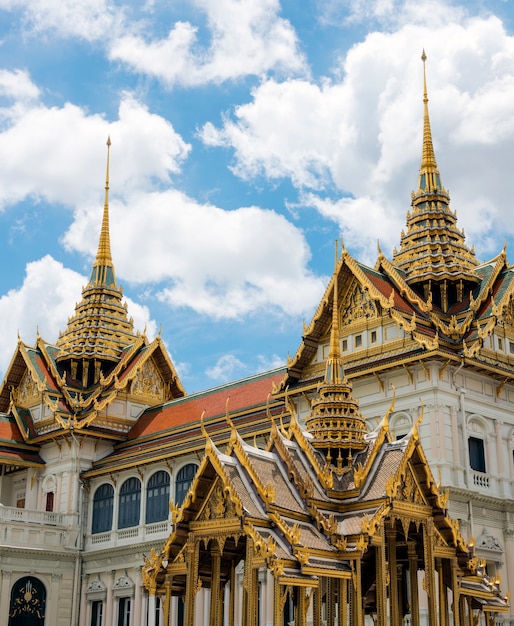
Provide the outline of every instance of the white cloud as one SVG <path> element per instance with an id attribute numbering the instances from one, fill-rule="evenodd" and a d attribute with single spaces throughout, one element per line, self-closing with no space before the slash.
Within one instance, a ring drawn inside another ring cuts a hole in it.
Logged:
<path id="1" fill-rule="evenodd" d="M 249 206 L 228 212 L 210 204 L 199 204 L 176 190 L 134 196 L 126 205 L 116 201 L 111 202 L 111 222 L 117 225 L 111 229 L 112 247 L 118 274 L 122 280 L 134 284 L 155 283 L 156 297 L 174 307 L 190 307 L 196 311 L 217 318 L 237 318 L 254 311 L 266 309 L 300 315 L 307 311 L 323 292 L 323 280 L 310 273 L 307 268 L 310 253 L 303 234 L 282 216 L 272 211 Z M 64 240 L 66 247 L 94 255 L 99 225 L 99 209 L 78 212 Z"/>
<path id="2" fill-rule="evenodd" d="M 190 148 L 163 117 L 150 113 L 147 108 L 128 94 L 124 94 L 120 103 L 118 119 L 110 124 L 102 115 L 89 114 L 83 109 L 68 102 L 61 107 L 47 107 L 36 101 L 20 107 L 18 102 L 3 110 L 4 130 L 0 134 L 0 160 L 3 164 L 0 173 L 0 209 L 30 197 L 70 206 L 99 201 L 105 182 L 105 142 L 110 133 L 112 142 L 111 179 L 113 191 L 119 194 L 127 194 L 134 190 L 154 185 L 156 180 L 169 183 L 170 175 L 178 171 Z M 17 86 L 11 86 L 11 90 L 30 94 L 37 88 L 23 74 Z"/>
<path id="3" fill-rule="evenodd" d="M 121 61 L 134 71 L 152 76 L 169 86 L 176 84 L 193 86 L 230 80 L 249 75 L 258 75 L 273 70 L 293 72 L 306 71 L 303 56 L 299 51 L 297 37 L 290 23 L 278 15 L 280 7 L 278 0 L 196 0 L 195 4 L 206 14 L 209 37 L 209 45 L 204 45 L 199 36 L 198 27 L 189 22 L 176 22 L 166 38 L 153 40 L 135 32 L 111 40 L 109 53 L 111 60 Z"/>
<path id="4" fill-rule="evenodd" d="M 222 383 L 233 379 L 239 372 L 247 370 L 247 367 L 238 358 L 231 354 L 226 354 L 219 358 L 215 365 L 206 370 L 206 375 L 210 378 L 218 383 Z"/>
<path id="5" fill-rule="evenodd" d="M 31 80 L 29 75 L 26 71 L 20 70 L 8 71 L 10 70 L 0 70 L 0 95 L 5 97 L 23 101 L 29 100 L 34 100 L 38 98 L 40 94 L 40 90 Z"/>
<path id="6" fill-rule="evenodd" d="M 66 328 L 68 318 L 73 314 L 75 305 L 81 298 L 82 287 L 87 283 L 87 279 L 78 273 L 66 268 L 59 262 L 48 255 L 40 259 L 27 264 L 25 277 L 22 285 L 17 289 L 12 289 L 0 298 L 0 372 L 4 373 L 14 352 L 17 335 L 28 345 L 34 345 L 37 331 L 47 342 L 53 343 L 57 340 L 59 332 Z M 129 316 L 134 318 L 135 330 L 146 330 L 149 337 L 156 336 L 156 323 L 151 319 L 148 308 L 127 299 Z"/>
<path id="7" fill-rule="evenodd" d="M 45 31 L 50 31 L 64 37 L 79 37 L 88 41 L 93 41 L 112 35 L 122 24 L 123 12 L 115 3 L 109 0 L 0 0 L 0 9 L 11 11 L 18 9 L 22 11 L 26 30 L 35 35 Z"/>
<path id="8" fill-rule="evenodd" d="M 457 209 L 460 227 L 465 227 L 470 245 L 475 242 L 478 253 L 487 257 L 498 243 L 497 234 L 514 233 L 514 225 L 509 214 L 514 182 L 510 172 L 510 147 L 514 138 L 514 126 L 510 104 L 514 99 L 514 38 L 508 35 L 499 19 L 491 17 L 449 21 L 436 29 L 431 25 L 404 25 L 390 32 L 373 32 L 350 50 L 342 63 L 342 78 L 317 85 L 300 79 L 281 82 L 267 80 L 254 90 L 252 101 L 236 108 L 231 116 L 227 115 L 219 129 L 208 122 L 199 134 L 207 145 L 229 147 L 234 151 L 233 172 L 247 180 L 263 176 L 271 180 L 289 178 L 295 186 L 327 196 L 333 184 L 340 193 L 316 200 L 310 195 L 308 204 L 339 223 L 348 241 L 354 242 L 357 254 L 367 254 L 376 245 L 377 225 L 373 219 L 380 219 L 382 249 L 388 255 L 399 238 L 398 224 L 404 222 L 410 202 L 410 191 L 416 186 L 421 150 L 422 122 L 422 79 L 421 48 L 425 47 L 429 57 L 427 65 L 431 120 L 436 153 L 444 184 L 450 188 L 453 208 Z M 376 217 L 364 219 L 363 206 Z M 454 18 L 461 13 L 449 11 L 445 16 Z"/>

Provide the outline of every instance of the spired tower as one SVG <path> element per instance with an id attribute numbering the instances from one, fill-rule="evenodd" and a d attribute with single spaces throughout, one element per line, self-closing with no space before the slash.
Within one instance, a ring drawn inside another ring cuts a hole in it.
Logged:
<path id="1" fill-rule="evenodd" d="M 81 302 L 76 305 L 75 314 L 68 322 L 67 328 L 60 336 L 56 344 L 60 351 L 56 355 L 56 361 L 65 374 L 67 382 L 79 386 L 84 392 L 104 379 L 120 360 L 124 351 L 130 346 L 137 342 L 138 338 L 134 331 L 133 320 L 128 318 L 126 305 L 122 301 L 122 289 L 117 285 L 111 252 L 109 226 L 109 157 L 111 141 L 109 137 L 107 144 L 108 149 L 105 190 L 105 198 L 101 230 L 96 258 L 93 264 L 88 284 L 83 289 Z"/>
<path id="2" fill-rule="evenodd" d="M 134 331 L 133 320 L 127 316 L 127 303 L 122 301 L 122 288 L 117 284 L 111 250 L 109 228 L 109 175 L 110 139 L 108 139 L 105 193 L 102 223 L 97 252 L 87 285 L 83 288 L 81 301 L 76 305 L 75 312 L 55 344 L 46 343 L 38 334 L 36 346 L 32 348 L 19 341 L 17 349 L 0 390 L 0 411 L 11 412 L 28 443 L 38 443 L 73 430 L 109 440 L 124 440 L 126 435 L 146 408 L 186 395 L 173 364 L 159 336 L 150 343 L 144 334 Z"/>
<path id="3" fill-rule="evenodd" d="M 422 155 L 417 190 L 412 193 L 412 209 L 407 215 L 407 232 L 402 232 L 400 250 L 393 253 L 393 264 L 404 273 L 406 283 L 427 300 L 431 300 L 434 305 L 446 312 L 453 304 L 460 303 L 480 281 L 474 270 L 479 264 L 473 250 L 469 249 L 465 243 L 464 232 L 457 228 L 456 212 L 451 211 L 449 194 L 442 185 L 434 151 L 429 116 L 426 77 L 426 55 L 424 50 L 422 56 L 424 75 L 424 121 Z"/>
<path id="4" fill-rule="evenodd" d="M 352 385 L 346 377 L 340 349 L 337 268 L 337 250 L 336 253 L 336 264 L 333 281 L 332 324 L 330 334 L 330 346 L 326 364 L 325 375 L 319 386 L 318 395 L 312 402 L 310 415 L 306 420 L 307 431 L 312 435 L 311 443 L 314 448 L 323 454 L 327 465 L 331 466 L 339 472 L 346 471 L 352 463 L 353 455 L 365 448 L 367 444 L 364 439 L 366 428 L 365 419 L 359 411 L 359 403 L 352 395 Z"/>

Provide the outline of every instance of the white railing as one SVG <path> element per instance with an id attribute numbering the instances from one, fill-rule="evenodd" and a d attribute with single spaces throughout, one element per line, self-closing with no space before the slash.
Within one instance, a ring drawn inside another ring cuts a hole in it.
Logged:
<path id="1" fill-rule="evenodd" d="M 77 514 L 66 514 L 55 512 L 40 511 L 22 508 L 8 507 L 0 504 L 0 522 L 20 522 L 63 527 L 68 528 L 79 523 Z"/>
<path id="2" fill-rule="evenodd" d="M 0 545 L 28 548 L 47 548 L 68 550 L 76 548 L 79 533 L 78 516 L 74 514 L 66 514 L 17 508 L 0 505 Z"/>
<path id="3" fill-rule="evenodd" d="M 161 538 L 165 539 L 172 532 L 173 524 L 168 520 L 157 522 L 152 524 L 136 526 L 124 529 L 114 530 L 102 533 L 94 534 L 88 534 L 86 540 L 86 547 L 88 544 L 91 548 L 104 549 L 108 543 L 110 547 L 125 545 L 128 543 L 151 541 Z"/>
<path id="4" fill-rule="evenodd" d="M 473 472 L 473 482 L 474 486 L 480 488 L 485 489 L 489 489 L 490 487 L 490 483 L 489 476 L 483 473 L 479 472 Z"/>

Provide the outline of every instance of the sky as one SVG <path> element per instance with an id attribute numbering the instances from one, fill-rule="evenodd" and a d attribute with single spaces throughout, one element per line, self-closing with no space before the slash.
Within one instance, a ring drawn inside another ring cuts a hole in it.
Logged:
<path id="1" fill-rule="evenodd" d="M 388 259 L 399 243 L 421 159 L 423 76 L 421 53 L 425 49 L 431 125 L 439 171 L 468 243 L 484 263 L 507 246 L 507 255 L 514 261 L 514 4 L 510 0 L 197 0 L 0 0 L 0 377 L 5 374 L 19 339 L 34 346 L 37 334 L 54 344 L 81 297 L 97 248 L 103 205 L 108 135 L 110 139 L 110 231 L 114 265 L 136 328 L 152 339 L 160 332 L 188 394 L 283 365 L 299 348 L 304 322 L 310 322 L 333 270 L 335 241 L 339 239 L 356 259 L 373 266 L 379 246 Z"/>

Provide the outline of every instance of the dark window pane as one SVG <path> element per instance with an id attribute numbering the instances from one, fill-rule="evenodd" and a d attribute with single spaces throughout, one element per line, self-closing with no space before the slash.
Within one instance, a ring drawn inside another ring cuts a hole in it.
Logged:
<path id="1" fill-rule="evenodd" d="M 178 472 L 176 482 L 176 492 L 175 497 L 176 505 L 179 506 L 182 504 L 191 484 L 196 473 L 197 467 L 195 464 L 189 464 L 185 466 Z"/>
<path id="2" fill-rule="evenodd" d="M 114 494 L 114 490 L 112 486 L 108 484 L 102 484 L 96 491 L 94 496 L 93 505 L 92 534 L 110 531 L 112 527 L 113 510 Z"/>
<path id="3" fill-rule="evenodd" d="M 139 525 L 140 519 L 140 508 L 141 486 L 139 479 L 135 478 L 129 478 L 122 486 L 120 490 L 119 500 L 118 523 L 118 528 L 120 529 Z"/>
<path id="4" fill-rule="evenodd" d="M 477 438 L 473 437 L 469 437 L 468 444 L 469 449 L 470 465 L 472 469 L 476 471 L 486 473 L 485 456 L 484 443 L 482 439 Z"/>
<path id="5" fill-rule="evenodd" d="M 168 519 L 169 514 L 170 484 L 170 479 L 169 474 L 165 471 L 159 471 L 152 475 L 148 482 L 146 498 L 146 524 Z"/>

